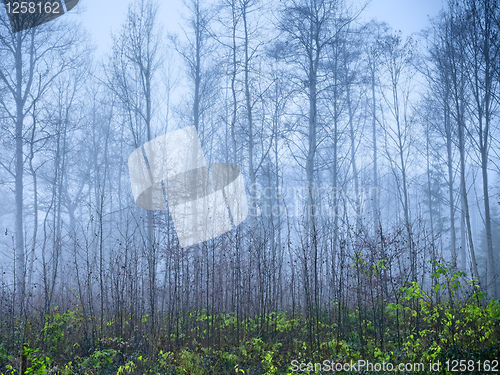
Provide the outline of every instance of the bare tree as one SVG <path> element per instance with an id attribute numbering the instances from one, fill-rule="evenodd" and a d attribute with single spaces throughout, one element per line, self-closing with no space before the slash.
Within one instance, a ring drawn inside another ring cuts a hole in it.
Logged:
<path id="1" fill-rule="evenodd" d="M 135 148 L 141 147 L 142 143 L 149 141 L 153 139 L 155 107 L 155 80 L 162 61 L 161 42 L 162 38 L 157 21 L 157 11 L 158 3 L 152 0 L 136 0 L 129 7 L 126 20 L 119 35 L 115 38 L 113 55 L 108 66 L 108 86 L 114 93 L 124 112 L 130 130 L 133 136 Z M 148 211 L 145 225 L 147 242 L 145 250 L 148 274 L 149 296 L 149 305 L 151 317 L 151 332 L 154 332 L 156 317 L 156 299 L 157 245 L 154 231 L 155 219 L 153 211 Z"/>
<path id="2" fill-rule="evenodd" d="M 473 275 L 479 282 L 479 276 L 473 240 L 466 178 L 466 135 L 468 131 L 466 124 L 466 114 L 468 98 L 467 95 L 468 86 L 467 84 L 465 38 L 464 32 L 465 22 L 465 15 L 459 5 L 450 2 L 450 7 L 446 25 L 448 29 L 446 36 L 447 65 L 449 72 L 451 95 L 453 105 L 451 113 L 453 118 L 457 125 L 458 135 L 458 146 L 460 161 L 460 180 L 461 214 L 462 218 L 461 223 L 461 268 L 465 270 L 466 259 L 465 252 L 467 237 L 469 248 Z"/>
<path id="3" fill-rule="evenodd" d="M 498 298 L 497 271 L 495 265 L 495 258 L 493 250 L 492 233 L 492 224 L 490 203 L 489 180 L 488 172 L 489 166 L 489 152 L 491 144 L 491 130 L 497 107 L 494 99 L 498 92 L 498 82 L 495 78 L 495 67 L 500 57 L 500 40 L 498 34 L 499 30 L 495 23 L 495 17 L 500 13 L 500 8 L 497 1 L 484 0 L 480 1 L 466 1 L 464 10 L 469 16 L 467 24 L 467 71 L 474 100 L 473 119 L 477 133 L 477 139 L 476 143 L 480 156 L 483 190 L 484 212 L 484 219 L 486 239 L 488 264 L 487 277 L 487 288 L 490 295 L 494 299 Z"/>
<path id="4" fill-rule="evenodd" d="M 450 74 L 449 57 L 450 52 L 447 40 L 450 28 L 444 15 L 437 19 L 431 35 L 432 39 L 429 49 L 429 59 L 430 65 L 427 69 L 426 74 L 428 81 L 429 88 L 432 92 L 433 102 L 439 107 L 442 114 L 438 123 L 433 124 L 433 128 L 440 134 L 444 141 L 446 146 L 446 156 L 447 178 L 448 200 L 450 227 L 450 249 L 452 257 L 452 263 L 453 267 L 457 267 L 457 262 L 456 227 L 455 221 L 456 213 L 455 190 L 455 162 L 454 158 L 455 142 L 455 138 L 457 134 L 457 128 L 452 120 L 452 109 L 453 105 L 452 98 Z"/>
<path id="5" fill-rule="evenodd" d="M 309 334 L 311 342 L 313 341 L 313 332 L 317 327 L 312 325 L 317 323 L 319 310 L 319 274 L 318 229 L 316 199 L 315 189 L 316 189 L 318 142 L 318 134 L 322 127 L 319 114 L 319 94 L 324 83 L 321 71 L 327 48 L 335 39 L 340 31 L 352 22 L 352 17 L 346 14 L 341 1 L 331 0 L 313 0 L 297 1 L 293 0 L 285 5 L 279 27 L 284 35 L 284 40 L 280 46 L 284 58 L 288 58 L 292 65 L 298 67 L 300 72 L 298 79 L 301 93 L 306 99 L 308 103 L 305 147 L 304 166 L 306 177 L 307 198 L 305 203 L 306 237 L 302 245 L 303 251 L 302 256 L 307 315 L 316 323 L 309 324 Z"/>
<path id="6" fill-rule="evenodd" d="M 25 133 L 30 112 L 35 104 L 45 94 L 55 78 L 73 64 L 76 56 L 68 52 L 79 45 L 78 33 L 63 22 L 56 21 L 24 31 L 12 33 L 7 17 L 3 15 L 0 21 L 0 83 L 8 94 L 1 97 L 0 105 L 7 114 L 9 119 L 9 123 L 13 125 L 15 144 L 15 168 L 11 173 L 15 178 L 15 200 L 16 204 L 15 227 L 15 240 L 16 258 L 15 262 L 16 288 L 20 310 L 24 310 L 26 272 L 25 265 L 24 201 Z"/>
<path id="7" fill-rule="evenodd" d="M 412 77 L 415 73 L 412 63 L 413 61 L 412 40 L 403 41 L 401 35 L 396 34 L 386 37 L 382 42 L 383 63 L 388 75 L 389 92 L 383 95 L 390 112 L 393 123 L 386 124 L 386 133 L 389 137 L 396 151 L 395 160 L 388 149 L 386 151 L 398 188 L 398 195 L 402 206 L 404 217 L 404 223 L 407 234 L 407 244 L 410 258 L 411 276 L 411 281 L 417 281 L 417 262 L 415 248 L 413 241 L 409 190 L 408 161 L 411 151 L 412 136 L 411 131 L 413 121 L 411 112 L 410 99 L 410 94 L 412 90 Z"/>

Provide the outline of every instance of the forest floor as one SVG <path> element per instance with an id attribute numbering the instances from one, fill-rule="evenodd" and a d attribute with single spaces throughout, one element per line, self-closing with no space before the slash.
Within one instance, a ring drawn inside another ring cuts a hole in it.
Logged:
<path id="1" fill-rule="evenodd" d="M 65 375 L 178 374 L 193 375 L 324 374 L 481 374 L 500 373 L 500 301 L 488 298 L 474 282 L 465 280 L 465 274 L 439 266 L 434 276 L 434 287 L 426 291 L 415 282 L 400 289 L 398 294 L 390 297 L 398 303 L 390 303 L 383 297 L 371 304 L 336 303 L 329 309 L 316 309 L 312 306 L 300 314 L 283 311 L 264 313 L 244 318 L 231 313 L 218 313 L 199 310 L 160 314 L 154 319 L 150 315 L 127 311 L 116 314 L 89 315 L 80 305 L 62 312 L 57 306 L 43 316 L 34 314 L 28 319 L 9 319 L 5 313 L 0 320 L 0 375 L 27 374 L 31 375 L 54 374 Z"/>
<path id="2" fill-rule="evenodd" d="M 151 322 L 146 314 L 136 323 L 133 318 L 86 321 L 80 308 L 61 312 L 56 308 L 40 322 L 35 319 L 24 326 L 24 350 L 16 350 L 13 344 L 20 334 L 19 330 L 9 333 L 4 330 L 0 348 L 0 374 L 19 374 L 22 366 L 24 374 L 188 374 L 192 375 L 203 374 L 320 374 L 324 373 L 375 374 L 417 373 L 422 374 L 480 374 L 500 372 L 500 303 L 496 300 L 485 303 L 473 298 L 451 304 L 447 302 L 427 304 L 420 290 L 415 287 L 407 291 L 407 298 L 400 306 L 391 304 L 358 314 L 360 310 L 340 311 L 341 326 L 337 325 L 339 311 L 322 311 L 312 319 L 302 316 L 292 317 L 286 312 L 274 312 L 238 321 L 233 314 L 207 315 L 204 310 L 178 314 L 175 321 L 168 317 L 154 328 L 159 334 L 151 335 Z M 120 330 L 126 339 L 115 334 Z"/>

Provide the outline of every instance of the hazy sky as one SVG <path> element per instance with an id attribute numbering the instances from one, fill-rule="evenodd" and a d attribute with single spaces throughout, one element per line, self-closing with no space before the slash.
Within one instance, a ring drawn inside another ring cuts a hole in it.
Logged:
<path id="1" fill-rule="evenodd" d="M 364 19 L 374 18 L 386 22 L 395 29 L 399 29 L 406 35 L 416 32 L 425 27 L 428 21 L 428 16 L 435 16 L 442 7 L 442 0 L 372 0 L 363 14 Z M 107 51 L 111 43 L 110 30 L 117 31 L 124 20 L 127 9 L 132 0 L 80 0 L 80 14 L 71 16 L 81 20 L 86 28 L 92 35 L 100 53 Z M 183 7 L 182 0 L 159 0 L 160 5 L 159 18 L 167 31 L 174 32 L 179 31 L 179 12 Z"/>
<path id="2" fill-rule="evenodd" d="M 370 18 L 375 18 L 380 21 L 384 21 L 397 30 L 401 30 L 407 35 L 418 31 L 427 26 L 429 16 L 434 17 L 442 8 L 443 0 L 372 0 L 366 11 L 365 17 Z"/>

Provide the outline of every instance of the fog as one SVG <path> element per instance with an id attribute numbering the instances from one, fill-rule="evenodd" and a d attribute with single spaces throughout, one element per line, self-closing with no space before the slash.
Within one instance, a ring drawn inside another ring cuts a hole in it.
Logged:
<path id="1" fill-rule="evenodd" d="M 63 310 L 82 314 L 78 331 L 87 354 L 107 337 L 116 337 L 155 350 L 163 347 L 176 353 L 197 321 L 190 313 L 235 316 L 235 340 L 239 341 L 241 321 L 280 312 L 302 318 L 309 349 L 319 347 L 323 323 L 331 325 L 335 340 L 362 346 L 372 339 L 382 347 L 389 325 L 399 336 L 426 323 L 416 313 L 394 321 L 388 306 L 400 309 L 405 288 L 419 286 L 432 303 L 466 301 L 479 290 L 485 306 L 500 293 L 499 93 L 500 13 L 497 3 L 464 0 L 447 4 L 376 1 L 366 6 L 347 0 L 288 0 L 274 3 L 257 0 L 190 1 L 161 4 L 147 0 L 102 3 L 88 0 L 56 19 L 15 33 L 5 11 L 0 13 L 0 229 L 0 335 L 15 348 L 30 340 L 29 323 Z M 206 331 L 199 333 L 206 347 L 216 346 L 217 323 L 206 318 Z M 439 285 L 440 276 L 452 277 Z"/>

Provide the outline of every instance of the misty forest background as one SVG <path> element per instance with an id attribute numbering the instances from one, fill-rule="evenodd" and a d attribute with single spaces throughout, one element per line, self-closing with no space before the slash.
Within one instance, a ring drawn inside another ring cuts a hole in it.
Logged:
<path id="1" fill-rule="evenodd" d="M 364 359 L 391 361 L 466 359 L 494 360 L 500 349 L 500 206 L 499 106 L 500 102 L 500 3 L 495 0 L 450 0 L 422 33 L 406 38 L 386 24 L 362 21 L 363 5 L 341 0 L 224 0 L 209 2 L 186 0 L 179 35 L 164 33 L 154 0 L 134 0 L 104 59 L 96 59 L 89 36 L 67 17 L 12 35 L 5 11 L 0 15 L 0 255 L 0 370 L 6 373 L 122 373 L 255 374 L 290 373 L 290 360 L 308 361 Z M 201 244 L 181 250 L 168 211 L 146 212 L 135 206 L 126 163 L 133 150 L 155 137 L 193 124 L 197 129 L 208 161 L 238 164 L 246 181 L 250 217 L 234 231 Z"/>

